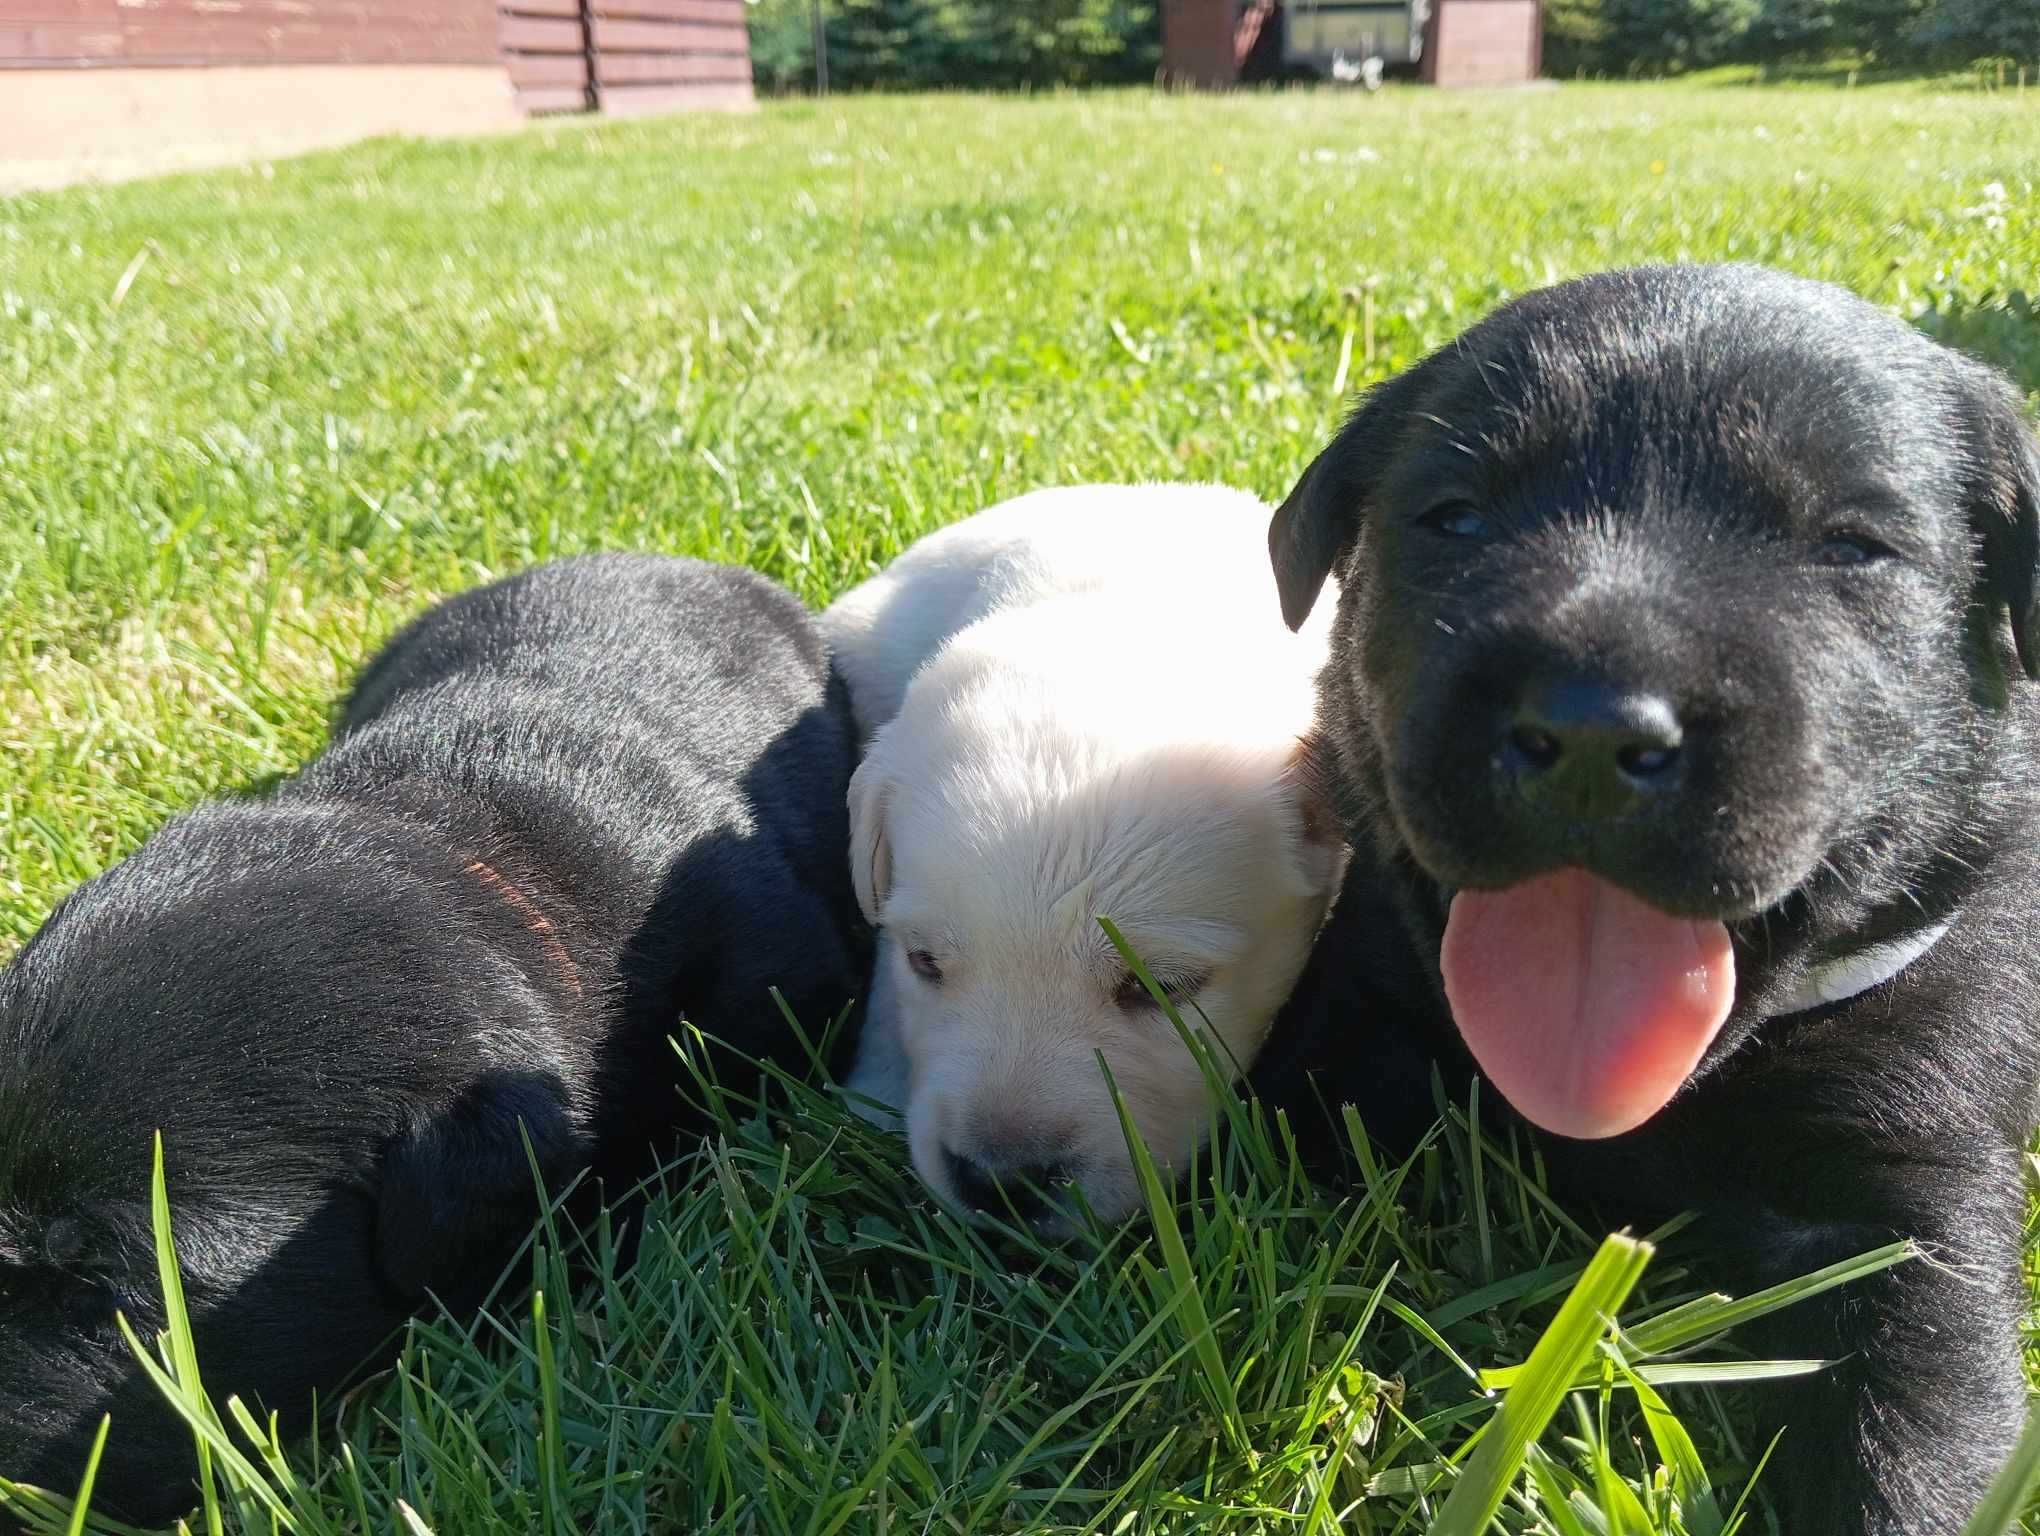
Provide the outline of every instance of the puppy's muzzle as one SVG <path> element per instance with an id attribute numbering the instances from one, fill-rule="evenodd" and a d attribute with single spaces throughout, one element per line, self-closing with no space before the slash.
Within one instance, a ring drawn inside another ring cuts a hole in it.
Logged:
<path id="1" fill-rule="evenodd" d="M 1685 729 L 1673 704 L 1659 693 L 1575 674 L 1531 680 L 1497 723 L 1495 763 L 1509 790 L 1534 813 L 1577 823 L 1616 822 L 1651 807 L 1683 787 Z"/>
<path id="2" fill-rule="evenodd" d="M 1057 1213 L 1057 1198 L 1076 1180 L 1073 1169 L 1064 1160 L 1028 1161 L 1022 1155 L 1008 1160 L 993 1149 L 979 1148 L 971 1155 L 946 1146 L 943 1154 L 946 1173 L 957 1203 L 973 1214 L 992 1217 L 1011 1216 L 1032 1225 Z"/>

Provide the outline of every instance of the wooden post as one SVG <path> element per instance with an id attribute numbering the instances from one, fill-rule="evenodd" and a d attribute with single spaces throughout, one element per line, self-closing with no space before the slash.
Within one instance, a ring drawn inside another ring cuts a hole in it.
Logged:
<path id="1" fill-rule="evenodd" d="M 598 113 L 602 108 L 599 55 L 595 31 L 594 0 L 579 0 L 578 8 L 587 77 L 587 110 Z"/>
<path id="2" fill-rule="evenodd" d="M 821 0 L 810 0 L 812 46 L 814 51 L 817 96 L 827 96 L 829 89 L 828 62 L 826 36 Z"/>
<path id="3" fill-rule="evenodd" d="M 1163 71 L 1171 84 L 1223 87 L 1238 83 L 1239 59 L 1236 48 L 1241 8 L 1240 0 L 1159 0 L 1163 48 Z"/>

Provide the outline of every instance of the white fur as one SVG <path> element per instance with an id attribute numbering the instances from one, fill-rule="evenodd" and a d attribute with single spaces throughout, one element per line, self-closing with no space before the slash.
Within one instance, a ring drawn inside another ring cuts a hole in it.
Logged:
<path id="1" fill-rule="evenodd" d="M 1161 1011 L 1116 1001 L 1126 970 L 1096 921 L 1109 916 L 1158 978 L 1199 982 L 1181 1010 L 1226 1067 L 1245 1070 L 1295 981 L 1336 890 L 1345 855 L 1299 751 L 1312 719 L 1330 619 L 1293 636 L 1283 626 L 1264 538 L 1270 511 L 1253 497 L 1214 486 L 1077 487 L 1018 498 L 927 537 L 823 614 L 870 748 L 851 785 L 853 869 L 861 902 L 882 933 L 865 1039 L 849 1087 L 903 1112 L 917 1170 L 939 1195 L 956 1200 L 947 1152 L 994 1170 L 1055 1162 L 1103 1219 L 1123 1217 L 1139 1200 L 1131 1163 L 1098 1060 L 1101 1053 L 1148 1148 L 1163 1165 L 1187 1160 L 1207 1127 L 1211 1107 L 1198 1063 Z M 939 983 L 914 973 L 907 956 L 919 949 L 940 963 Z"/>

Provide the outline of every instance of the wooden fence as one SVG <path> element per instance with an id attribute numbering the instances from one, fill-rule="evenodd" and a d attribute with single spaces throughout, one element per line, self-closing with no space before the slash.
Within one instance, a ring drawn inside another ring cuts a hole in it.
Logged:
<path id="1" fill-rule="evenodd" d="M 299 64 L 487 64 L 497 59 L 496 18 L 487 0 L 358 0 L 312 5 L 302 0 L 149 0 L 146 4 L 109 0 L 0 0 L 0 68 L 84 68 Z"/>
<path id="2" fill-rule="evenodd" d="M 744 0 L 0 0 L 0 69 L 319 64 L 487 64 L 502 60 L 525 112 L 601 111 L 619 116 L 684 108 L 746 105 L 753 97 Z"/>
<path id="3" fill-rule="evenodd" d="M 742 106 L 754 99 L 744 0 L 503 0 L 500 46 L 522 109 L 532 113 L 595 110 L 622 116 L 695 107 Z"/>

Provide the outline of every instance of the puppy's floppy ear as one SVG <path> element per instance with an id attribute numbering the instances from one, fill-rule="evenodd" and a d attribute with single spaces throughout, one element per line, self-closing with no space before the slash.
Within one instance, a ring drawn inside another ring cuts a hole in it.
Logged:
<path id="1" fill-rule="evenodd" d="M 377 1265 L 387 1284 L 409 1300 L 467 1282 L 483 1267 L 492 1271 L 530 1224 L 540 1201 L 533 1157 L 549 1191 L 557 1191 L 581 1159 L 582 1148 L 569 1111 L 566 1090 L 556 1077 L 529 1069 L 489 1071 L 438 1112 L 423 1114 L 385 1150 L 381 1166 L 375 1244 Z"/>
<path id="2" fill-rule="evenodd" d="M 2010 385 L 1993 373 L 1973 365 L 1966 392 L 1973 423 L 1972 515 L 1980 526 L 1986 593 L 2007 608 L 2018 657 L 2028 676 L 2040 681 L 2040 446 L 2020 413 L 2018 397 Z"/>
<path id="3" fill-rule="evenodd" d="M 1293 631 L 1299 629 L 1313 608 L 1326 578 L 1356 541 L 1362 513 L 1410 415 L 1426 368 L 1423 364 L 1371 389 L 1328 447 L 1314 460 L 1271 520 L 1268 539 L 1284 620 Z"/>
<path id="4" fill-rule="evenodd" d="M 1328 743 L 1314 731 L 1299 740 L 1283 774 L 1282 787 L 1295 808 L 1300 826 L 1299 863 L 1311 888 L 1327 893 L 1335 889 L 1342 878 L 1348 852 L 1344 831 L 1333 800 L 1333 771 L 1327 759 Z"/>
<path id="5" fill-rule="evenodd" d="M 886 826 L 894 784 L 884 762 L 884 736 L 880 735 L 852 777 L 848 797 L 851 827 L 850 852 L 852 881 L 859 905 L 868 923 L 880 925 L 880 913 L 892 884 L 892 860 Z"/>

